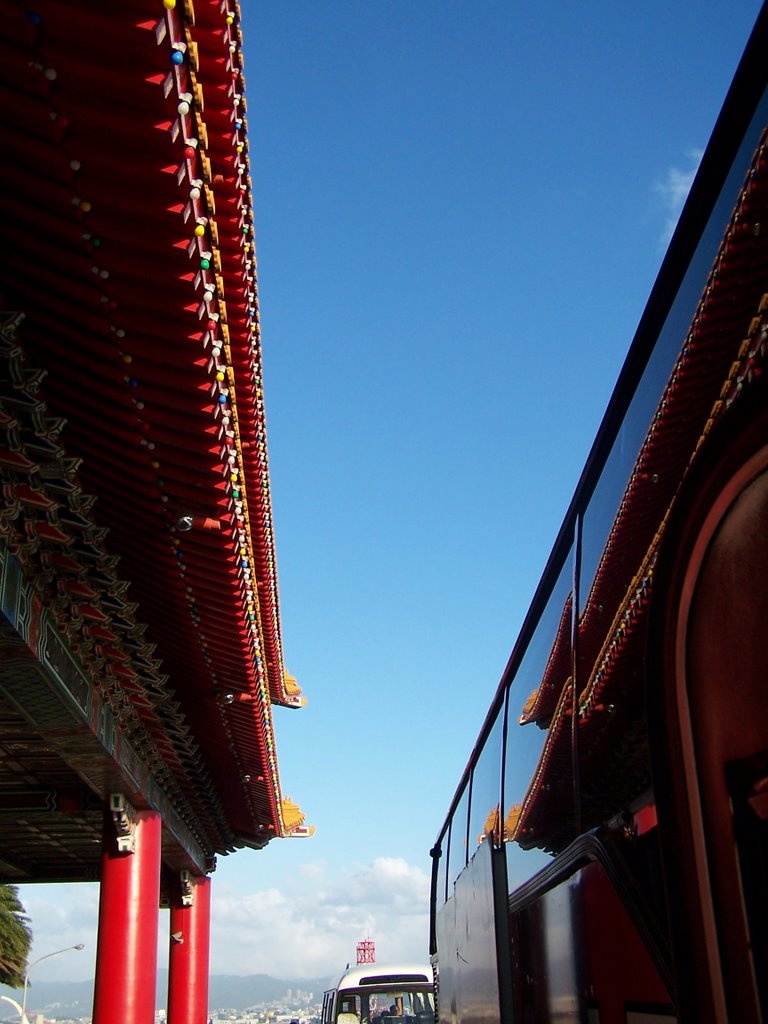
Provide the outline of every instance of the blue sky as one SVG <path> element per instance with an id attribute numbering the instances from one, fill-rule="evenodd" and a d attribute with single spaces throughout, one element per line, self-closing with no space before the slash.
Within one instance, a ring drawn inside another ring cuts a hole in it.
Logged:
<path id="1" fill-rule="evenodd" d="M 257 239 L 270 459 L 286 662 L 310 701 L 304 711 L 275 710 L 282 785 L 318 830 L 312 840 L 274 841 L 265 851 L 222 858 L 213 880 L 212 973 L 265 973 L 286 977 L 330 975 L 354 957 L 356 942 L 370 933 L 381 959 L 426 956 L 429 854 L 534 591 L 664 253 L 669 233 L 758 11 L 756 0 L 608 3 L 399 0 L 263 0 L 245 7 L 247 102 Z M 88 949 L 46 961 L 45 978 L 90 977 L 95 947 L 96 886 L 23 888 L 36 933 L 34 956 L 82 940 Z"/>

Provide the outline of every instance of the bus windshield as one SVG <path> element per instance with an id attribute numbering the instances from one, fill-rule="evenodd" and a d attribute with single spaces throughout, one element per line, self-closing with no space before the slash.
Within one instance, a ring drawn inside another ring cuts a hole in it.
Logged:
<path id="1" fill-rule="evenodd" d="M 434 1004 L 432 992 L 416 991 L 405 988 L 395 990 L 384 990 L 346 991 L 339 993 L 337 1020 L 344 1014 L 353 1014 L 361 1024 L 373 1024 L 377 1022 L 384 1024 L 434 1024 Z M 347 1018 L 342 1018 L 341 1024 L 352 1024 Z"/>

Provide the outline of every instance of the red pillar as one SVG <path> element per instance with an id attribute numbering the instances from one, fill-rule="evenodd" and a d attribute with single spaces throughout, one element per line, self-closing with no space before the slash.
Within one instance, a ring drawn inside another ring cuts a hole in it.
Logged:
<path id="1" fill-rule="evenodd" d="M 210 922 L 210 879 L 206 877 L 191 878 L 192 892 L 192 903 L 188 906 L 182 906 L 180 900 L 174 900 L 170 910 L 170 935 L 168 1009 L 168 1024 L 206 1024 L 208 1016 L 209 948 Z"/>
<path id="2" fill-rule="evenodd" d="M 136 818 L 134 852 L 119 852 L 111 821 L 106 821 L 102 859 L 97 956 L 93 1014 L 93 1024 L 153 1024 L 155 1009 L 159 897 L 161 854 L 161 817 L 156 811 L 139 811 Z"/>

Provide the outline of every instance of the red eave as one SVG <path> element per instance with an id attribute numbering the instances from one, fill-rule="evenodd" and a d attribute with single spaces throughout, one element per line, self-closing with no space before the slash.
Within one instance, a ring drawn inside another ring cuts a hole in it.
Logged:
<path id="1" fill-rule="evenodd" d="M 86 0 L 40 0 L 32 16 L 4 0 L 0 32 L 0 103 L 13 112 L 4 125 L 3 149 L 16 153 L 0 203 L 14 270 L 4 281 L 5 300 L 28 314 L 22 334 L 28 363 L 47 370 L 44 391 L 49 413 L 67 420 L 62 440 L 68 454 L 82 460 L 78 474 L 83 493 L 95 495 L 94 517 L 108 530 L 108 548 L 121 558 L 117 573 L 131 583 L 128 592 L 191 726 L 235 833 L 260 839 L 263 830 L 281 834 L 280 794 L 271 721 L 271 703 L 298 704 L 285 684 L 267 461 L 247 144 L 237 7 L 208 2 L 191 5 L 149 2 L 95 8 Z M 181 515 L 219 524 L 219 528 L 178 529 Z M 224 707 L 221 694 L 247 693 L 252 700 Z M 252 780 L 232 787 L 234 773 Z"/>

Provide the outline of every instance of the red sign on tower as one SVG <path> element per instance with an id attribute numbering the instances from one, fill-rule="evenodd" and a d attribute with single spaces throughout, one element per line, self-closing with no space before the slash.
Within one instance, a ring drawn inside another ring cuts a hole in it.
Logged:
<path id="1" fill-rule="evenodd" d="M 375 963 L 375 944 L 373 940 L 367 939 L 357 943 L 357 965 Z"/>

